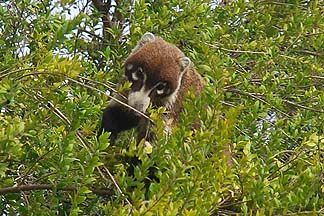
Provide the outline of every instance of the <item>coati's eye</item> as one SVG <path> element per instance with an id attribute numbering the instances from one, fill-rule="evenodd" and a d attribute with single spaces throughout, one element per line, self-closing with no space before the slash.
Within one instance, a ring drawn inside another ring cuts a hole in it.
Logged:
<path id="1" fill-rule="evenodd" d="M 159 96 L 160 95 L 168 93 L 169 89 L 168 90 L 168 86 L 166 82 L 160 82 L 156 85 L 155 90 L 156 88 L 156 92 Z"/>
<path id="2" fill-rule="evenodd" d="M 144 75 L 143 70 L 140 66 L 136 71 L 132 72 L 132 79 L 135 81 L 142 80 L 144 79 Z"/>

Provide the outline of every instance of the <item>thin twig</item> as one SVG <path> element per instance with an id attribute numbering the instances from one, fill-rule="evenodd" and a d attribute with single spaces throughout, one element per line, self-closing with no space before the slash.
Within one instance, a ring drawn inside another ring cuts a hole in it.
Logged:
<path id="1" fill-rule="evenodd" d="M 107 173 L 117 189 L 120 194 L 124 197 L 126 197 L 124 193 L 122 191 L 119 185 L 112 174 L 111 173 L 106 167 L 103 167 L 104 169 Z M 130 205 L 130 206 L 133 210 L 133 205 L 131 203 L 128 199 L 127 197 L 126 199 L 125 199 L 128 205 Z"/>
<path id="2" fill-rule="evenodd" d="M 65 124 L 69 126 L 71 125 L 71 121 L 57 108 L 54 106 L 52 102 L 46 100 L 43 96 L 39 94 L 35 94 L 35 97 L 41 98 L 41 100 L 38 100 L 44 104 L 46 101 L 46 106 L 53 109 L 55 114 L 64 122 L 65 122 Z M 90 155 L 92 155 L 93 149 L 91 149 L 90 145 L 89 147 L 87 141 L 85 140 L 79 131 L 76 131 L 76 135 L 77 137 L 83 145 L 88 151 Z M 26 90 L 25 91 L 26 93 Z"/>
<path id="3" fill-rule="evenodd" d="M 110 90 L 116 94 L 117 94 L 122 98 L 126 100 L 127 100 L 127 97 L 126 97 L 115 89 L 115 88 L 110 86 L 105 83 L 95 80 L 90 79 L 85 77 L 79 76 L 78 78 L 88 81 L 92 83 L 98 84 L 101 85 Z M 114 85 L 115 87 L 118 86 L 114 83 L 107 81 L 110 85 Z"/>
<path id="4" fill-rule="evenodd" d="M 110 84 L 108 86 L 107 84 L 99 81 L 90 79 L 86 77 L 80 76 L 78 76 L 78 78 L 94 83 L 102 85 L 105 87 L 110 89 L 111 88 L 113 92 L 115 90 L 116 91 L 113 87 L 109 86 L 110 85 L 114 86 L 115 87 L 118 85 L 110 81 L 106 80 L 105 82 L 109 83 Z"/>
<path id="5" fill-rule="evenodd" d="M 236 215 L 234 216 L 241 215 L 237 212 L 235 212 L 230 210 L 222 209 L 221 209 L 217 211 L 216 210 L 215 214 L 212 215 L 215 216 L 213 215 L 217 216 L 215 215 L 219 216 L 223 216 Z"/>
<path id="6" fill-rule="evenodd" d="M 231 88 L 229 89 L 224 89 L 224 90 L 229 92 L 236 93 L 247 96 L 251 97 L 260 101 L 268 105 L 279 112 L 280 113 L 289 118 L 290 116 L 286 113 L 280 110 L 272 105 L 271 104 L 260 97 L 259 97 L 254 94 L 247 92 L 242 91 L 238 89 Z"/>
<path id="7" fill-rule="evenodd" d="M 220 47 L 216 45 L 207 43 L 204 43 L 207 45 L 213 48 L 221 50 L 228 52 L 235 53 L 239 53 L 252 54 L 256 54 L 269 55 L 269 53 L 261 51 L 257 51 L 243 50 L 236 50 Z M 280 57 L 286 58 L 292 60 L 296 60 L 296 58 L 290 56 L 279 54 Z"/>
<path id="8" fill-rule="evenodd" d="M 298 159 L 301 154 L 305 152 L 302 150 L 300 150 L 300 151 L 296 153 L 296 155 L 292 158 L 290 159 L 285 163 L 279 167 L 274 171 L 266 177 L 266 178 L 270 180 L 274 178 L 275 174 L 282 169 L 287 166 L 294 161 Z"/>
<path id="9" fill-rule="evenodd" d="M 235 105 L 225 101 L 221 101 L 222 104 L 232 107 L 237 107 Z"/>
<path id="10" fill-rule="evenodd" d="M 106 42 L 107 42 L 109 41 L 105 40 L 106 39 L 98 35 L 96 35 L 96 34 L 86 30 L 87 29 L 79 28 L 78 27 L 78 31 L 80 31 L 88 34 L 91 35 L 91 36 Z"/>
<path id="11" fill-rule="evenodd" d="M 313 33 L 306 33 L 305 36 L 314 36 L 324 34 L 324 32 L 317 32 Z"/>
<path id="12" fill-rule="evenodd" d="M 29 67 L 31 68 L 23 68 L 15 70 L 5 73 L 1 72 L 0 79 L 0 80 L 3 79 L 3 78 L 8 76 L 12 74 L 24 71 L 36 69 L 33 67 Z"/>
<path id="13" fill-rule="evenodd" d="M 68 186 L 60 188 L 57 188 L 56 186 L 48 184 L 27 184 L 29 185 L 25 185 L 10 187 L 0 188 L 0 195 L 2 195 L 12 193 L 19 193 L 25 191 L 45 190 L 53 190 L 55 189 L 63 191 L 71 191 L 73 192 L 78 190 L 78 188 L 74 186 Z M 114 192 L 109 190 L 91 189 L 90 187 L 90 189 L 94 194 L 102 196 L 110 196 L 114 195 Z"/>
<path id="14" fill-rule="evenodd" d="M 225 89 L 234 88 L 244 83 L 245 82 L 241 81 L 239 82 L 225 86 L 222 88 Z M 315 79 L 324 80 L 324 77 L 322 76 L 315 75 L 311 75 L 309 76 L 305 76 L 305 78 Z M 254 78 L 249 80 L 250 83 L 260 83 L 264 80 L 260 78 Z M 290 76 L 288 77 L 280 77 L 280 80 L 292 80 L 297 78 L 294 76 Z M 273 78 L 268 81 L 270 81 L 274 82 L 276 79 L 277 78 Z M 281 85 L 282 85 L 286 83 L 282 83 Z"/>
<path id="15" fill-rule="evenodd" d="M 21 176 L 15 179 L 15 180 L 17 183 L 20 179 L 20 182 L 24 182 L 24 181 L 26 178 L 31 172 L 38 162 L 44 159 L 46 155 L 47 155 L 54 150 L 52 149 L 50 150 L 49 150 L 39 157 L 37 159 L 29 169 Z"/>
<path id="16" fill-rule="evenodd" d="M 284 99 L 282 99 L 283 101 L 284 102 L 294 106 L 302 109 L 311 111 L 320 113 L 324 113 L 324 110 L 320 109 L 316 109 L 311 107 L 306 107 L 308 106 L 301 105 L 295 102 Z"/>
<path id="17" fill-rule="evenodd" d="M 271 2 L 267 1 L 267 3 L 279 5 L 291 6 L 295 7 L 304 8 L 306 8 L 297 4 L 294 4 L 282 2 L 277 1 L 279 2 L 273 1 L 269 1 Z"/>
<path id="18" fill-rule="evenodd" d="M 315 56 L 320 57 L 324 55 L 323 53 L 316 52 L 307 50 L 294 50 L 294 52 L 303 53 L 303 54 L 307 54 Z"/>
<path id="19" fill-rule="evenodd" d="M 43 105 L 43 106 L 51 108 L 54 112 L 54 114 L 62 120 L 66 125 L 70 126 L 71 124 L 70 120 L 57 108 L 49 101 L 48 101 L 43 97 L 39 94 L 35 93 L 34 96 L 34 97 L 30 94 L 29 93 L 26 89 L 22 88 L 22 89 L 26 95 L 30 96 L 31 98 L 35 99 Z M 81 132 L 77 131 L 76 134 L 77 137 L 80 141 L 89 154 L 92 155 L 93 150 L 87 145 L 87 143 L 80 133 Z"/>
<path id="20" fill-rule="evenodd" d="M 124 197 L 125 197 L 125 199 L 127 203 L 130 207 L 128 213 L 128 215 L 131 215 L 132 212 L 134 207 L 127 197 L 126 196 L 122 191 L 120 187 L 115 179 L 111 173 L 108 168 L 104 167 L 103 167 L 108 174 L 110 178 L 120 194 Z M 100 174 L 102 178 L 106 181 L 108 181 L 108 180 L 102 172 L 99 167 L 96 167 L 96 169 Z"/>
<path id="21" fill-rule="evenodd" d="M 265 55 L 269 53 L 267 53 L 262 51 L 258 51 L 242 50 L 235 50 L 226 48 L 220 47 L 216 45 L 205 43 L 209 46 L 213 48 L 219 49 L 225 51 L 233 53 L 238 53 L 253 54 L 260 54 Z"/>
<path id="22" fill-rule="evenodd" d="M 234 125 L 234 128 L 240 132 L 242 134 L 250 139 L 252 139 L 252 137 L 238 127 L 239 126 Z M 223 116 L 220 116 L 221 119 L 225 120 L 227 119 Z"/>
<path id="23" fill-rule="evenodd" d="M 283 114 L 287 117 L 289 117 L 289 115 L 282 111 L 274 107 L 269 103 L 263 99 L 254 94 L 247 92 L 242 91 L 238 89 L 231 88 L 229 89 L 224 89 L 227 91 L 235 93 L 238 93 L 242 95 L 246 95 L 259 100 L 262 102 L 271 106 L 278 111 Z M 286 99 L 282 99 L 282 101 L 286 103 L 302 109 L 311 111 L 313 112 L 324 113 L 324 110 L 305 106 L 292 101 Z"/>
<path id="24" fill-rule="evenodd" d="M 315 75 L 311 75 L 308 77 L 315 79 L 317 79 L 324 80 L 324 77 Z"/>
<path id="25" fill-rule="evenodd" d="M 275 216 L 290 216 L 305 215 L 320 215 L 324 213 L 324 208 L 321 209 L 317 211 L 304 211 L 291 213 L 283 214 L 279 214 Z"/>
<path id="26" fill-rule="evenodd" d="M 296 38 L 289 46 L 285 48 L 285 51 L 288 51 L 299 39 L 302 35 L 303 34 L 299 34 Z"/>
<path id="27" fill-rule="evenodd" d="M 144 113 L 141 112 L 129 105 L 117 99 L 116 98 L 106 94 L 105 92 L 94 87 L 83 83 L 79 81 L 69 77 L 64 74 L 57 73 L 43 72 L 35 72 L 31 73 L 25 74 L 15 79 L 18 80 L 19 80 L 25 77 L 35 75 L 39 75 L 44 74 L 42 75 L 59 76 L 64 77 L 65 79 L 70 81 L 79 85 L 100 93 L 105 95 L 109 98 L 135 112 L 151 122 L 154 123 L 154 121 L 148 116 Z"/>
<path id="28" fill-rule="evenodd" d="M 152 205 L 153 206 L 151 206 L 147 209 L 146 210 L 146 211 L 139 215 L 143 216 L 147 214 L 145 213 L 147 213 L 155 207 L 167 193 L 168 192 L 170 188 L 168 186 L 166 189 L 162 194 Z"/>

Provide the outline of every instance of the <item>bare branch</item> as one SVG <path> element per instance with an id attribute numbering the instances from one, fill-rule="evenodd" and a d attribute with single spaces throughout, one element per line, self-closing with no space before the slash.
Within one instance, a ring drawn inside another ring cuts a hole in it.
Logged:
<path id="1" fill-rule="evenodd" d="M 6 77 L 12 75 L 10 74 L 14 74 L 16 73 L 26 71 L 35 69 L 33 68 L 35 67 L 32 67 L 28 68 L 23 68 L 15 70 L 8 72 L 6 70 L 3 72 L 4 71 L 0 72 L 1 76 L 0 74 L 0 80 Z"/>
<path id="2" fill-rule="evenodd" d="M 320 57 L 324 55 L 323 53 L 316 52 L 307 50 L 294 50 L 294 52 L 298 52 L 299 53 L 311 55 L 315 56 Z"/>
<path id="3" fill-rule="evenodd" d="M 311 111 L 320 113 L 324 113 L 324 110 L 320 109 L 316 109 L 316 108 L 309 107 L 299 104 L 295 102 L 284 99 L 282 99 L 284 102 L 294 106 L 302 109 Z"/>
<path id="4" fill-rule="evenodd" d="M 238 89 L 231 88 L 229 89 L 224 89 L 224 91 L 233 92 L 231 93 L 236 93 L 247 96 L 251 97 L 260 101 L 263 102 L 263 103 L 268 105 L 279 112 L 280 113 L 287 117 L 291 117 L 288 114 L 280 110 L 272 105 L 268 102 L 266 101 L 262 98 L 252 93 L 242 91 Z"/>
<path id="5" fill-rule="evenodd" d="M 229 49 L 221 47 L 218 46 L 213 44 L 205 43 L 207 45 L 213 48 L 228 52 L 235 53 L 241 53 L 250 54 L 254 54 L 269 55 L 269 53 L 261 51 L 257 51 L 243 50 L 237 50 Z M 286 58 L 292 60 L 296 60 L 296 58 L 290 56 L 279 54 L 280 57 Z"/>
<path id="6" fill-rule="evenodd" d="M 275 215 L 278 216 L 294 216 L 303 215 L 301 216 L 310 215 L 322 215 L 324 212 L 324 208 L 321 209 L 317 211 L 304 211 L 291 213 L 283 214 Z"/>
<path id="7" fill-rule="evenodd" d="M 144 113 L 141 112 L 127 104 L 117 99 L 116 98 L 106 94 L 105 92 L 94 87 L 83 83 L 79 81 L 69 77 L 64 74 L 57 73 L 43 72 L 35 72 L 31 73 L 25 74 L 17 78 L 16 80 L 19 80 L 25 77 L 35 75 L 39 75 L 43 74 L 44 75 L 59 76 L 63 77 L 68 80 L 79 85 L 87 88 L 105 95 L 109 98 L 135 112 L 141 116 L 148 120 L 152 123 L 154 123 L 154 121 L 148 116 Z"/>
<path id="8" fill-rule="evenodd" d="M 107 173 L 117 189 L 119 193 L 123 196 L 125 196 L 125 195 L 122 191 L 120 187 L 114 177 L 108 169 L 109 168 L 103 167 L 104 169 Z M 133 208 L 133 206 L 130 201 L 126 198 L 126 201 L 128 205 L 130 205 L 131 208 Z"/>
<path id="9" fill-rule="evenodd" d="M 324 80 L 324 77 L 322 76 L 311 75 L 312 76 L 308 76 L 311 78 L 316 79 Z"/>
<path id="10" fill-rule="evenodd" d="M 22 89 L 25 93 L 25 94 L 34 99 L 35 99 L 44 106 L 51 108 L 54 112 L 54 114 L 62 120 L 66 125 L 70 126 L 71 124 L 70 120 L 57 108 L 49 101 L 48 101 L 43 97 L 39 94 L 36 93 L 35 92 L 33 97 L 26 89 L 22 88 Z M 83 146 L 88 151 L 89 155 L 92 155 L 93 150 L 91 149 L 90 145 L 88 145 L 87 141 L 83 137 L 79 131 L 77 131 L 76 134 L 77 138 L 79 139 Z"/>
<path id="11" fill-rule="evenodd" d="M 45 190 L 53 190 L 55 189 L 63 191 L 69 191 L 74 192 L 78 190 L 78 188 L 74 186 L 68 186 L 61 188 L 57 188 L 56 186 L 48 184 L 30 184 L 28 185 L 15 186 L 13 187 L 0 188 L 0 195 L 2 195 L 12 193 L 19 193 L 25 191 Z M 90 187 L 90 189 L 94 194 L 102 196 L 110 196 L 114 195 L 114 192 L 111 190 L 105 190 L 97 189 L 93 188 L 92 190 Z"/>
<path id="12" fill-rule="evenodd" d="M 313 33 L 306 33 L 305 36 L 315 36 L 319 35 L 324 34 L 324 32 L 315 32 Z"/>
<path id="13" fill-rule="evenodd" d="M 248 96 L 253 98 L 259 100 L 264 103 L 271 106 L 278 111 L 283 114 L 287 117 L 289 117 L 289 115 L 278 109 L 274 107 L 269 103 L 260 97 L 252 93 L 242 91 L 238 89 L 232 88 L 227 89 L 227 88 L 223 90 L 235 93 L 239 93 L 239 94 Z M 311 107 L 305 106 L 292 101 L 286 99 L 282 99 L 282 101 L 286 103 L 302 109 L 311 111 L 313 112 L 324 113 L 324 110 L 320 109 L 318 109 Z M 324 77 L 323 78 L 324 80 Z"/>
<path id="14" fill-rule="evenodd" d="M 91 35 L 91 36 L 103 41 L 105 41 L 105 38 L 102 37 L 98 35 L 87 30 L 82 28 L 78 28 L 78 31 L 80 31 L 88 34 Z"/>

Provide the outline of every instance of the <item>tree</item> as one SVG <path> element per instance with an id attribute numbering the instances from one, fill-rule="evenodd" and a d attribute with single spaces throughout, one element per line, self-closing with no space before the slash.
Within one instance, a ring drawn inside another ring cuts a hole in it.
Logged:
<path id="1" fill-rule="evenodd" d="M 269 215 L 316 214 L 323 213 L 323 147 L 324 96 L 323 92 L 324 40 L 324 4 L 320 1 L 225 1 L 221 4 L 217 1 L 125 1 L 79 0 L 51 1 L 13 0 L 0 3 L 0 178 L 0 207 L 2 215 L 20 214 L 51 215 L 103 214 L 112 215 L 224 215 L 247 214 Z M 141 143 L 137 146 L 132 131 L 126 132 L 114 146 L 109 144 L 108 133 L 96 140 L 96 134 L 103 109 L 110 98 L 111 92 L 119 90 L 115 85 L 123 74 L 123 62 L 143 33 L 148 31 L 152 32 L 175 44 L 189 56 L 208 83 L 200 99 L 190 93 L 185 104 L 186 109 L 169 139 L 165 137 L 160 115 L 164 109 L 151 109 L 148 114 L 155 122 L 158 139 L 151 152 Z M 128 163 L 122 159 L 126 155 L 137 155 L 143 162 L 135 168 L 135 179 L 126 174 Z M 156 166 L 159 182 L 152 183 L 147 194 L 143 182 L 152 166 Z M 223 152 L 230 144 L 232 153 L 231 165 Z M 191 132 L 190 125 L 199 119 L 201 128 Z"/>

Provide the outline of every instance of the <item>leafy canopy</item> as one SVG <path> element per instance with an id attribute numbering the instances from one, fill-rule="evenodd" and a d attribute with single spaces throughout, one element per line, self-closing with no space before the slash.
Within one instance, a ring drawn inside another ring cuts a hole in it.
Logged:
<path id="1" fill-rule="evenodd" d="M 323 148 L 324 96 L 323 91 L 324 69 L 324 4 L 320 1 L 232 1 L 184 1 L 130 1 L 72 0 L 52 1 L 14 0 L 0 2 L 0 210 L 3 215 L 19 214 L 50 215 L 95 215 L 224 215 L 247 214 L 252 215 L 301 214 L 323 214 Z M 116 84 L 123 74 L 123 62 L 143 33 L 148 31 L 153 32 L 179 47 L 195 64 L 208 83 L 201 97 L 196 98 L 193 93 L 189 94 L 179 123 L 173 130 L 169 139 L 165 138 L 161 116 L 163 109 L 153 109 L 148 113 L 157 125 L 154 129 L 159 139 L 150 150 L 143 142 L 136 146 L 133 131 L 126 132 L 114 147 L 109 144 L 109 134 L 104 134 L 97 141 L 96 134 L 101 117 L 101 111 L 106 105 L 112 92 L 117 90 Z M 126 173 L 128 163 L 122 159 L 127 155 L 139 157 L 143 162 L 134 169 L 136 180 Z M 152 183 L 147 194 L 143 182 L 152 166 L 156 166 L 159 183 Z M 197 131 L 191 131 L 192 122 L 198 122 L 202 125 Z M 233 157 L 231 161 L 224 155 L 230 146 Z"/>

